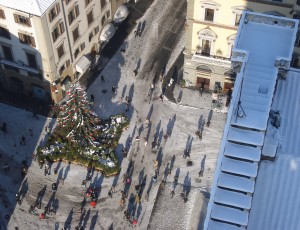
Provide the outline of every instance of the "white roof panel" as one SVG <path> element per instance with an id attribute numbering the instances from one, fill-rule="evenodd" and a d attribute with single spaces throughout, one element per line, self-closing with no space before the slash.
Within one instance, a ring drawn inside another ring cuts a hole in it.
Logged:
<path id="1" fill-rule="evenodd" d="M 56 0 L 0 0 L 0 5 L 17 10 L 39 16 L 43 15 L 47 10 Z"/>
<path id="2" fill-rule="evenodd" d="M 256 177 L 257 175 L 258 164 L 256 162 L 252 163 L 244 161 L 237 160 L 231 159 L 227 157 L 224 157 L 222 162 L 221 169 L 223 172 L 227 172 L 242 175 L 252 177 Z"/>
<path id="3" fill-rule="evenodd" d="M 236 144 L 229 142 L 227 142 L 225 147 L 224 154 L 225 156 L 229 156 L 244 159 L 258 162 L 260 160 L 261 156 L 261 148 L 259 147 L 251 147 L 243 145 Z"/>
<path id="4" fill-rule="evenodd" d="M 217 187 L 214 199 L 214 202 L 220 203 L 228 205 L 246 209 L 250 209 L 251 205 L 252 197 L 247 195 L 242 194 L 242 193 L 230 191 L 218 188 Z"/>
<path id="5" fill-rule="evenodd" d="M 245 230 L 245 228 L 244 227 L 240 227 L 233 225 L 225 223 L 215 221 L 211 220 L 210 221 L 208 226 L 208 230 Z"/>
<path id="6" fill-rule="evenodd" d="M 224 173 L 221 172 L 218 180 L 217 186 L 221 186 L 222 187 L 240 191 L 249 193 L 253 193 L 254 189 L 254 184 L 255 184 L 254 180 L 245 178 L 245 177 L 236 176 Z"/>
<path id="7" fill-rule="evenodd" d="M 245 226 L 248 224 L 248 213 L 237 209 L 223 206 L 214 204 L 212 208 L 211 217 L 211 218 L 228 222 L 240 225 Z"/>
<path id="8" fill-rule="evenodd" d="M 260 132 L 256 131 L 246 130 L 230 127 L 229 130 L 227 139 L 229 140 L 238 142 L 243 143 L 250 144 L 258 146 L 262 146 L 263 144 L 264 136 L 264 132 Z"/>

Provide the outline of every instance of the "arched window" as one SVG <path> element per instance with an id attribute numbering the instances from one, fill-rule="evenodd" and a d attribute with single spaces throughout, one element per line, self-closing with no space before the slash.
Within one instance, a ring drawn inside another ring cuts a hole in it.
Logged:
<path id="1" fill-rule="evenodd" d="M 228 48 L 226 57 L 229 58 L 231 57 L 232 49 L 235 41 L 236 35 L 237 34 L 234 34 L 232 35 L 227 38 Z"/>
<path id="2" fill-rule="evenodd" d="M 240 21 L 243 11 L 252 11 L 252 10 L 244 6 L 234 6 L 233 8 L 232 6 L 233 20 L 233 26 L 239 26 Z"/>
<path id="3" fill-rule="evenodd" d="M 204 29 L 198 32 L 199 43 L 198 48 L 200 48 L 196 51 L 201 52 L 202 55 L 208 56 L 214 53 L 214 43 L 217 38 L 217 37 L 216 33 L 209 29 Z"/>
<path id="4" fill-rule="evenodd" d="M 200 65 L 196 67 L 196 70 L 202 72 L 209 73 L 209 74 L 213 72 L 211 68 L 208 66 L 204 65 Z"/>

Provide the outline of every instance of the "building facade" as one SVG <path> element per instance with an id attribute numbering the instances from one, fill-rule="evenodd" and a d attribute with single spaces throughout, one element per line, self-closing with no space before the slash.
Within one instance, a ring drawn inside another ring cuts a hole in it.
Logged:
<path id="1" fill-rule="evenodd" d="M 186 41 L 184 53 L 185 58 L 184 65 L 183 78 L 188 86 L 195 86 L 213 90 L 216 89 L 227 90 L 233 86 L 236 74 L 231 69 L 230 58 L 241 16 L 243 11 L 250 11 L 292 18 L 300 18 L 300 0 L 229 0 L 225 1 L 221 0 L 188 0 L 187 18 L 186 25 Z M 299 57 L 300 53 L 300 39 L 298 34 L 296 42 L 291 66 L 296 68 L 300 67 Z"/>
<path id="2" fill-rule="evenodd" d="M 15 93 L 22 94 L 45 100 L 51 100 L 56 103 L 62 99 L 71 82 L 85 74 L 92 60 L 99 49 L 99 38 L 102 28 L 111 21 L 118 7 L 123 4 L 126 0 L 76 0 L 24 0 L 21 5 L 19 0 L 0 0 L 0 63 L 1 67 L 0 84 L 0 89 L 4 89 Z"/>

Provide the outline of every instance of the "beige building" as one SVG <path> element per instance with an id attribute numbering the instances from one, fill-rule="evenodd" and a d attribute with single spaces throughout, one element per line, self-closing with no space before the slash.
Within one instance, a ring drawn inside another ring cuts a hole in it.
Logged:
<path id="1" fill-rule="evenodd" d="M 0 0 L 0 89 L 5 89 L 19 94 L 23 94 L 46 100 L 53 100 L 55 103 L 61 100 L 70 83 L 87 72 L 94 57 L 100 47 L 99 38 L 102 30 L 112 19 L 119 6 L 125 3 L 125 0 L 15 0 Z"/>
<path id="2" fill-rule="evenodd" d="M 245 11 L 250 11 L 292 18 L 300 18 L 300 0 L 261 0 L 263 1 L 252 0 L 188 0 L 187 18 L 186 27 L 186 41 L 184 53 L 185 58 L 184 65 L 183 78 L 186 82 L 186 85 L 202 87 L 209 89 L 218 89 L 227 90 L 233 86 L 236 74 L 230 70 L 231 64 L 230 60 L 231 52 L 234 42 L 242 12 Z M 300 66 L 299 58 L 300 52 L 300 39 L 298 34 L 296 42 L 291 66 L 296 68 Z"/>

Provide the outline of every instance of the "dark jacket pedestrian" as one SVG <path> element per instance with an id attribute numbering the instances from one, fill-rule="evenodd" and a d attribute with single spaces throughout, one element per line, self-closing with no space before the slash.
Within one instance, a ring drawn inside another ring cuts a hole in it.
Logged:
<path id="1" fill-rule="evenodd" d="M 161 95 L 159 97 L 162 102 L 163 102 L 163 94 L 159 94 Z"/>
<path id="2" fill-rule="evenodd" d="M 115 93 L 116 92 L 116 88 L 113 84 L 112 89 L 112 93 Z"/>
<path id="3" fill-rule="evenodd" d="M 108 192 L 108 195 L 111 199 L 112 197 L 112 191 L 110 189 Z"/>
<path id="4" fill-rule="evenodd" d="M 105 81 L 104 77 L 105 76 L 101 75 L 101 80 L 103 84 Z"/>
<path id="5" fill-rule="evenodd" d="M 90 101 L 93 102 L 94 102 L 95 97 L 94 96 L 92 93 L 90 96 Z"/>

